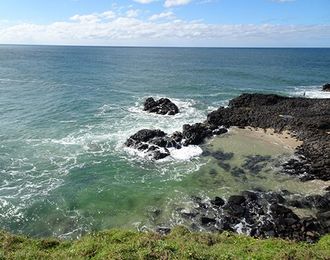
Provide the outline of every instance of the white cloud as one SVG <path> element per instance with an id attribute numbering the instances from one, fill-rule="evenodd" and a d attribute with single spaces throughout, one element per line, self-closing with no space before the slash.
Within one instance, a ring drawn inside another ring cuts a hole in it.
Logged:
<path id="1" fill-rule="evenodd" d="M 139 14 L 139 10 L 135 9 L 131 9 L 127 11 L 126 14 L 127 17 L 132 17 L 130 18 L 134 17 L 137 17 Z"/>
<path id="2" fill-rule="evenodd" d="M 163 19 L 171 19 L 175 18 L 175 16 L 173 12 L 169 11 L 165 12 L 164 12 L 157 14 L 155 14 L 149 17 L 149 20 L 152 21 Z"/>
<path id="3" fill-rule="evenodd" d="M 65 21 L 42 25 L 41 24 L 23 23 L 14 25 L 3 23 L 0 24 L 0 43 L 56 44 L 99 45 L 115 45 L 174 46 L 172 45 L 181 46 L 319 46 L 321 45 L 329 47 L 330 39 L 330 25 L 278 25 L 264 24 L 260 25 L 248 24 L 209 24 L 202 21 L 194 21 L 174 19 L 166 19 L 175 15 L 171 12 L 165 12 L 151 16 L 147 21 L 135 16 L 136 12 L 129 12 L 125 14 L 108 12 L 85 15 L 76 15 Z"/>
<path id="4" fill-rule="evenodd" d="M 79 22 L 84 23 L 95 23 L 100 21 L 99 15 L 97 14 L 90 14 L 88 15 L 75 15 L 71 17 L 70 16 L 70 20 Z"/>
<path id="5" fill-rule="evenodd" d="M 190 0 L 166 0 L 164 4 L 165 7 L 172 7 L 177 6 L 190 4 L 189 3 L 192 1 Z"/>
<path id="6" fill-rule="evenodd" d="M 110 10 L 110 11 L 103 12 L 101 15 L 102 17 L 108 19 L 112 19 L 116 17 L 116 16 L 115 12 L 114 12 Z"/>
<path id="7" fill-rule="evenodd" d="M 155 1 L 156 0 L 135 0 L 133 1 L 141 4 L 148 4 Z"/>

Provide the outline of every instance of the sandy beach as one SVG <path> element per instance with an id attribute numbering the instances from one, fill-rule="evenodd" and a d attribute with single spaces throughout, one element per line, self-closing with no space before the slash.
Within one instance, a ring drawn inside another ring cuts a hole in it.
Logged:
<path id="1" fill-rule="evenodd" d="M 272 144 L 278 145 L 283 147 L 286 149 L 290 150 L 294 150 L 304 142 L 298 140 L 294 137 L 293 137 L 289 131 L 284 131 L 280 133 L 276 132 L 274 129 L 268 128 L 266 129 L 249 127 L 244 128 L 232 127 L 230 129 L 230 133 L 237 134 L 251 138 L 256 139 L 261 139 Z"/>

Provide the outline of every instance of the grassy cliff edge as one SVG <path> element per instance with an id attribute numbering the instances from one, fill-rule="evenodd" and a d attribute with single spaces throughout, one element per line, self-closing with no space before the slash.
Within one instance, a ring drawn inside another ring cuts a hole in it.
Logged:
<path id="1" fill-rule="evenodd" d="M 78 240 L 66 241 L 54 239 L 33 239 L 22 236 L 13 235 L 6 232 L 0 232 L 0 259 L 86 259 L 90 258 L 97 259 L 248 259 L 330 259 L 330 235 L 324 236 L 320 241 L 315 244 L 310 244 L 299 242 L 288 241 L 280 239 L 257 239 L 225 232 L 221 233 L 194 233 L 189 231 L 183 227 L 175 227 L 169 235 L 164 236 L 154 233 L 140 233 L 142 232 L 115 229 L 91 234 L 85 236 Z"/>

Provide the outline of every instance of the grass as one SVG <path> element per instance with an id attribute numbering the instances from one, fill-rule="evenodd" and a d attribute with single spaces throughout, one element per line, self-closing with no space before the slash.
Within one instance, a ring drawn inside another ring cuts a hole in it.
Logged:
<path id="1" fill-rule="evenodd" d="M 182 227 L 176 227 L 168 236 L 163 236 L 153 233 L 141 233 L 133 231 L 123 230 L 110 230 L 87 235 L 78 240 L 66 241 L 54 239 L 33 239 L 22 236 L 13 235 L 6 232 L 0 232 L 0 259 L 118 259 L 211 259 L 330 259 L 330 235 L 325 236 L 316 244 L 301 243 L 279 239 L 255 239 L 250 237 L 237 235 L 225 232 L 223 233 L 193 233 Z"/>

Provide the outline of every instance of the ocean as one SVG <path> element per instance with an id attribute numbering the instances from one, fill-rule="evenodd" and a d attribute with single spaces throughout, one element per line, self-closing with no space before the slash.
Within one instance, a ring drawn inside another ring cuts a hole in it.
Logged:
<path id="1" fill-rule="evenodd" d="M 168 159 L 157 162 L 148 160 L 135 151 L 125 148 L 123 144 L 128 137 L 143 128 L 158 128 L 168 133 L 181 129 L 183 124 L 201 122 L 205 120 L 208 113 L 220 106 L 226 106 L 229 100 L 245 92 L 274 93 L 292 96 L 321 97 L 330 98 L 330 93 L 320 92 L 322 84 L 330 81 L 330 49 L 261 49 L 239 48 L 156 48 L 33 46 L 0 45 L 0 229 L 39 237 L 54 236 L 65 238 L 76 238 L 87 232 L 119 227 L 143 230 L 162 225 L 169 226 L 185 223 L 176 213 L 177 208 L 189 207 L 192 196 L 199 196 L 205 199 L 216 195 L 227 196 L 248 188 L 261 187 L 274 190 L 285 188 L 302 191 L 307 188 L 291 177 L 278 175 L 272 165 L 273 173 L 265 172 L 263 178 L 251 176 L 244 180 L 234 178 L 222 169 L 214 166 L 215 162 L 200 154 L 205 147 L 190 146 L 174 154 Z M 148 97 L 168 97 L 179 106 L 181 113 L 174 116 L 164 116 L 149 114 L 143 111 L 143 101 Z M 236 163 L 246 155 L 240 147 L 249 141 L 234 139 L 232 143 L 225 140 L 223 148 L 238 153 Z M 278 147 L 264 148 L 264 144 L 255 141 L 254 153 L 277 156 L 287 153 Z M 217 178 L 209 172 L 217 171 Z M 238 149 L 229 149 L 234 143 Z"/>

